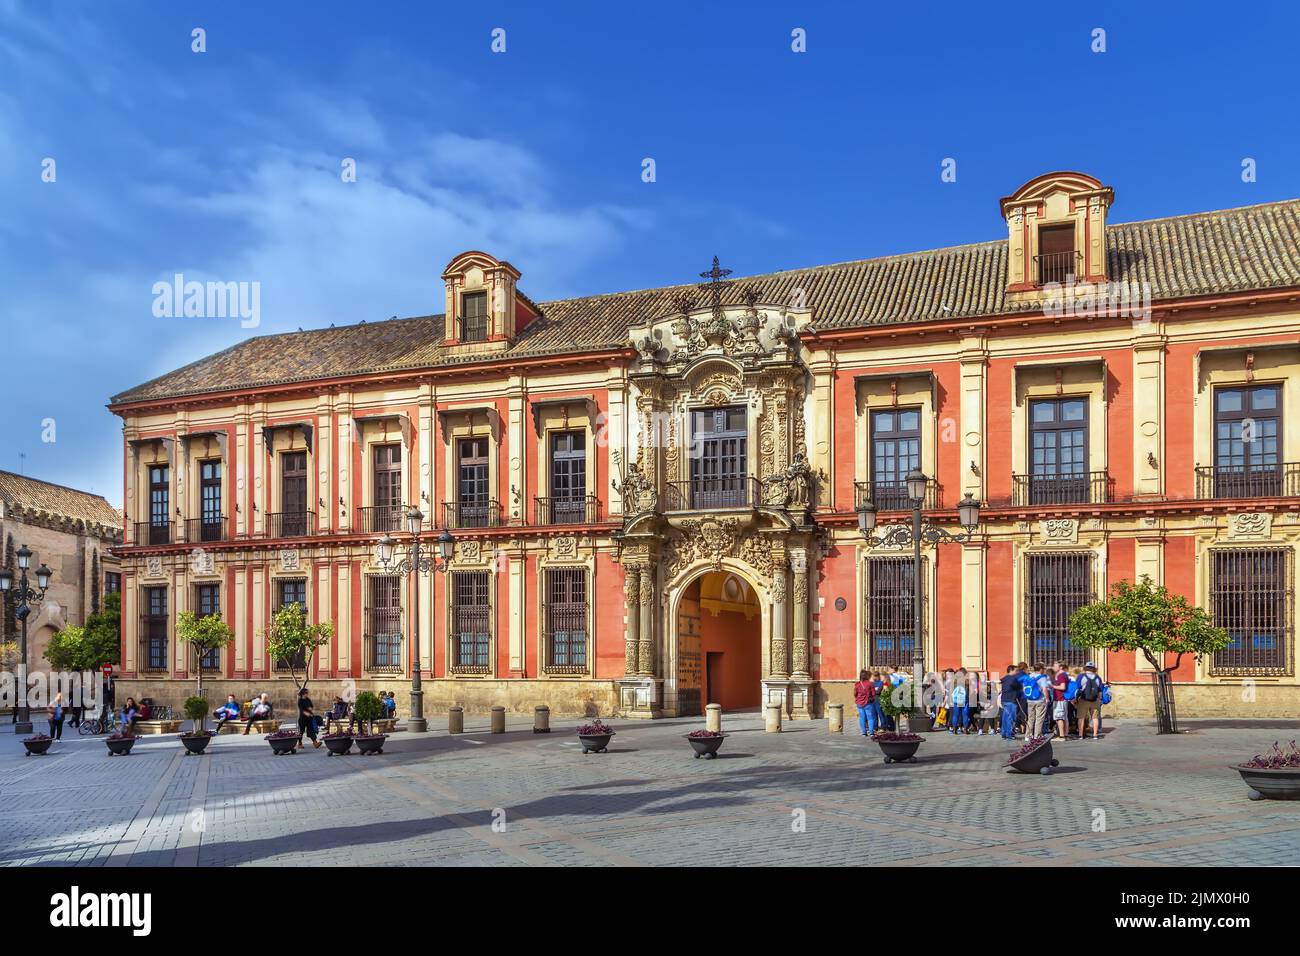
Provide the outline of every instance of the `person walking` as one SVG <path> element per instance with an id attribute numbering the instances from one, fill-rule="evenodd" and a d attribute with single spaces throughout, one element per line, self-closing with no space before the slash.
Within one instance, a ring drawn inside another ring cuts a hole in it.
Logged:
<path id="1" fill-rule="evenodd" d="M 317 736 L 316 721 L 313 702 L 309 696 L 307 687 L 299 689 L 297 702 L 299 715 L 298 720 L 299 740 L 297 746 L 300 750 L 303 746 L 302 738 L 305 733 L 313 742 L 314 748 L 320 748 L 321 742 Z"/>
<path id="2" fill-rule="evenodd" d="M 861 735 L 868 736 L 875 733 L 877 728 L 876 717 L 877 696 L 878 692 L 869 672 L 864 669 L 860 673 L 858 682 L 854 686 L 854 697 L 858 715 Z"/>
<path id="3" fill-rule="evenodd" d="M 1015 740 L 1016 724 L 1023 695 L 1020 678 L 1015 664 L 1008 664 L 1006 674 L 1000 679 L 1001 693 L 1001 735 L 1004 740 Z"/>
<path id="4" fill-rule="evenodd" d="M 1078 680 L 1075 703 L 1078 716 L 1078 733 L 1081 741 L 1087 739 L 1085 730 L 1087 722 L 1091 722 L 1093 739 L 1100 739 L 1100 715 L 1101 699 L 1105 686 L 1097 671 L 1096 663 L 1089 661 L 1085 663 L 1083 673 Z"/>
<path id="5" fill-rule="evenodd" d="M 48 707 L 47 712 L 50 732 L 49 736 L 55 740 L 61 740 L 62 731 L 65 718 L 62 692 L 58 692 Z"/>

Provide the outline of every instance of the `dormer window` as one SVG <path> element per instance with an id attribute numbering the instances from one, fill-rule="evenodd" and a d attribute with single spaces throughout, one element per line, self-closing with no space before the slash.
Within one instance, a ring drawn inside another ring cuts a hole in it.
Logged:
<path id="1" fill-rule="evenodd" d="M 461 324 L 459 339 L 463 342 L 480 342 L 486 340 L 488 333 L 487 293 L 484 291 L 464 293 L 462 297 Z"/>
<path id="2" fill-rule="evenodd" d="M 1037 284 L 1042 285 L 1050 283 L 1065 283 L 1067 279 L 1078 275 L 1078 261 L 1079 255 L 1075 247 L 1075 228 L 1072 223 L 1061 225 L 1044 225 L 1039 228 L 1039 254 L 1035 257 Z"/>

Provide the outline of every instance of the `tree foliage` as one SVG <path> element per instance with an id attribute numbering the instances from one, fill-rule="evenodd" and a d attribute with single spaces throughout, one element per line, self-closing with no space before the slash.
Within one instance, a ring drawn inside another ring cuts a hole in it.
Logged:
<path id="1" fill-rule="evenodd" d="M 1074 612 L 1069 621 L 1070 641 L 1078 646 L 1141 652 L 1152 667 L 1163 674 L 1177 669 L 1184 655 L 1192 654 L 1196 660 L 1225 648 L 1231 642 L 1227 632 L 1216 626 L 1207 611 L 1189 603 L 1185 597 L 1153 584 L 1148 576 L 1143 576 L 1137 585 L 1123 579 L 1113 586 L 1108 599 L 1081 608 Z M 1171 653 L 1177 655 L 1172 666 L 1164 668 L 1165 655 Z"/>
<path id="2" fill-rule="evenodd" d="M 353 717 L 363 725 L 367 734 L 373 733 L 373 722 L 380 718 L 384 708 L 377 695 L 370 691 L 365 691 L 358 694 L 353 706 Z"/>
<path id="3" fill-rule="evenodd" d="M 265 634 L 267 650 L 272 659 L 287 665 L 298 689 L 306 686 L 312 662 L 318 649 L 332 638 L 334 631 L 334 624 L 328 621 L 312 624 L 307 623 L 305 609 L 297 602 L 290 602 L 275 613 L 271 626 Z M 300 668 L 302 672 L 302 679 L 297 675 Z"/>
<path id="4" fill-rule="evenodd" d="M 195 652 L 198 694 L 202 697 L 202 657 L 210 651 L 222 649 L 230 644 L 235 638 L 233 629 L 225 623 L 220 612 L 200 616 L 192 611 L 184 611 L 177 615 L 176 632 L 178 640 L 189 644 Z"/>
<path id="5" fill-rule="evenodd" d="M 121 652 L 121 638 L 120 593 L 110 593 L 103 598 L 101 611 L 91 614 L 84 625 L 69 625 L 51 637 L 45 655 L 52 668 L 59 671 L 98 671 L 103 664 L 119 664 Z"/>

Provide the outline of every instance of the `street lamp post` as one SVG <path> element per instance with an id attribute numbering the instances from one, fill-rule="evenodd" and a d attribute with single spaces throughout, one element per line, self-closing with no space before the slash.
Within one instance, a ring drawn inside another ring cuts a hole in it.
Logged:
<path id="1" fill-rule="evenodd" d="M 922 639 L 922 591 L 921 544 L 959 543 L 971 540 L 977 528 L 980 504 L 968 491 L 957 507 L 959 522 L 966 532 L 955 534 L 924 521 L 922 511 L 928 479 L 920 470 L 914 468 L 905 479 L 908 497 L 911 505 L 911 525 L 895 525 L 879 538 L 874 533 L 877 522 L 876 508 L 870 500 L 866 501 L 857 508 L 859 529 L 866 542 L 873 547 L 885 546 L 904 547 L 911 543 L 913 550 L 913 637 L 914 641 L 913 670 L 914 680 L 917 681 L 915 706 L 920 709 L 919 692 L 924 673 L 924 653 Z"/>
<path id="2" fill-rule="evenodd" d="M 407 529 L 411 535 L 411 542 L 407 552 L 399 556 L 397 552 L 397 541 L 386 533 L 377 545 L 377 560 L 382 567 L 400 575 L 409 576 L 413 604 L 412 657 L 411 714 L 407 722 L 407 732 L 427 732 L 427 722 L 423 713 L 422 677 L 420 663 L 420 646 L 419 575 L 446 571 L 454 544 L 452 535 L 444 528 L 437 540 L 438 550 L 436 555 L 424 554 L 421 545 L 423 514 L 413 506 L 406 514 Z"/>
<path id="3" fill-rule="evenodd" d="M 0 594 L 4 595 L 1 604 L 12 603 L 15 607 L 15 617 L 22 625 L 20 652 L 20 668 L 15 688 L 15 732 L 19 734 L 31 734 L 33 730 L 31 722 L 25 686 L 27 666 L 28 632 L 28 620 L 33 604 L 43 603 L 45 594 L 49 586 L 52 573 L 43 563 L 35 572 L 37 589 L 30 588 L 27 574 L 33 554 L 24 543 L 15 554 L 20 574 L 16 589 L 13 572 L 7 569 L 0 569 Z"/>

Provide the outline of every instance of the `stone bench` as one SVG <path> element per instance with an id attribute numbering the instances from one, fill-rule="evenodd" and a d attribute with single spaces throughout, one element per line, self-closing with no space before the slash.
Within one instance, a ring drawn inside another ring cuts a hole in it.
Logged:
<path id="1" fill-rule="evenodd" d="M 267 719 L 253 722 L 249 734 L 263 734 L 275 732 L 280 726 L 280 719 Z M 241 734 L 244 729 L 246 720 L 231 720 L 222 725 L 219 730 L 219 734 Z"/>
<path id="2" fill-rule="evenodd" d="M 137 720 L 134 724 L 134 732 L 136 736 L 176 733 L 180 732 L 183 721 L 178 719 L 152 720 Z"/>

